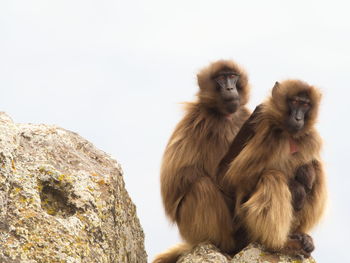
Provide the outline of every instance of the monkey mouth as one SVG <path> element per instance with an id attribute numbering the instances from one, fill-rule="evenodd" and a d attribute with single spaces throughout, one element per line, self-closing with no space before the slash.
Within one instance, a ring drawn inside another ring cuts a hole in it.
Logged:
<path id="1" fill-rule="evenodd" d="M 303 123 L 294 122 L 290 123 L 289 121 L 287 128 L 288 127 L 289 132 L 292 133 L 296 133 L 303 129 L 304 125 Z"/>
<path id="2" fill-rule="evenodd" d="M 225 108 L 227 112 L 228 113 L 230 114 L 236 112 L 239 107 L 240 103 L 239 104 L 239 100 L 235 99 L 228 100 L 225 104 Z"/>
<path id="3" fill-rule="evenodd" d="M 297 134 L 301 129 L 293 128 L 294 129 L 289 129 L 289 133 L 293 135 Z"/>
<path id="4" fill-rule="evenodd" d="M 299 131 L 300 130 L 304 127 L 304 122 L 302 121 L 296 121 L 294 125 L 295 129 Z"/>
<path id="5" fill-rule="evenodd" d="M 226 103 L 237 103 L 238 105 L 239 101 L 239 98 L 235 97 L 227 97 L 222 100 Z"/>

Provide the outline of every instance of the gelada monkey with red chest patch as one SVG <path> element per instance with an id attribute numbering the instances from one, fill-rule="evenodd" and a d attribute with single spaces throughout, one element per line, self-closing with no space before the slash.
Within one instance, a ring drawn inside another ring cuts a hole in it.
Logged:
<path id="1" fill-rule="evenodd" d="M 252 242 L 259 242 L 269 250 L 294 255 L 302 255 L 309 257 L 314 248 L 312 238 L 307 234 L 319 221 L 324 211 L 327 194 L 326 190 L 325 177 L 320 156 L 321 140 L 318 133 L 314 127 L 321 95 L 316 88 L 298 80 L 288 80 L 280 83 L 276 82 L 271 96 L 266 102 L 259 106 L 250 122 L 253 128 L 250 137 L 240 151 L 229 165 L 227 170 L 223 172 L 222 186 L 232 193 L 234 201 L 234 229 L 236 245 L 243 247 Z M 239 139 L 239 133 L 228 151 L 228 156 Z"/>
<path id="2" fill-rule="evenodd" d="M 230 144 L 242 125 L 250 115 L 248 109 L 244 106 L 248 100 L 249 88 L 247 74 L 234 61 L 223 60 L 213 63 L 199 72 L 197 76 L 199 88 L 198 101 L 187 104 L 186 113 L 184 117 L 177 126 L 170 139 L 164 153 L 161 170 L 161 190 L 164 207 L 168 218 L 178 226 L 180 234 L 185 243 L 173 248 L 166 252 L 157 256 L 153 263 L 169 263 L 176 262 L 179 256 L 188 250 L 193 246 L 206 241 L 215 245 L 223 251 L 228 252 L 235 247 L 232 232 L 232 217 L 222 192 L 218 185 L 216 174 L 218 164 L 226 153 Z"/>

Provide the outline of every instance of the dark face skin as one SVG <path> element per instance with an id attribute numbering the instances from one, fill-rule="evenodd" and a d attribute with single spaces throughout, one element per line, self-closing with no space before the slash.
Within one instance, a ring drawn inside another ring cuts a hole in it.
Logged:
<path id="1" fill-rule="evenodd" d="M 214 79 L 217 84 L 217 89 L 219 93 L 219 97 L 223 106 L 223 108 L 226 114 L 231 114 L 235 112 L 238 108 L 240 104 L 239 95 L 237 88 L 237 83 L 239 78 L 239 74 L 235 72 L 228 70 L 223 70 L 225 71 L 220 71 L 214 78 Z"/>
<path id="2" fill-rule="evenodd" d="M 301 130 L 304 126 L 307 115 L 307 114 L 311 108 L 310 100 L 306 94 L 298 94 L 298 95 L 291 98 L 287 101 L 289 109 L 289 117 L 287 120 L 287 126 L 289 131 L 293 133 L 295 133 Z"/>

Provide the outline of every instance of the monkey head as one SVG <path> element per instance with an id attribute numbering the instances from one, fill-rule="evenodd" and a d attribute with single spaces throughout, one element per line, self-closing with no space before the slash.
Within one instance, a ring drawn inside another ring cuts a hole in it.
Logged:
<path id="1" fill-rule="evenodd" d="M 237 65 L 233 61 L 225 60 L 221 60 L 211 64 L 198 73 L 197 78 L 200 89 L 198 96 L 201 104 L 208 108 L 226 116 L 236 112 L 239 107 L 247 103 L 249 94 L 249 90 L 247 74 Z"/>
<path id="2" fill-rule="evenodd" d="M 217 96 L 218 98 L 221 102 L 222 107 L 226 113 L 230 114 L 235 112 L 238 108 L 240 105 L 240 98 L 237 87 L 237 83 L 239 79 L 239 74 L 227 68 L 220 71 L 219 71 L 217 75 L 212 78 L 216 82 L 218 95 Z"/>
<path id="3" fill-rule="evenodd" d="M 287 124 L 286 124 L 288 128 L 292 133 L 297 132 L 303 128 L 309 111 L 311 108 L 310 100 L 308 97 L 308 95 L 302 92 L 302 93 L 296 95 L 292 97 L 287 99 L 287 104 L 289 108 L 289 116 L 287 119 Z"/>
<path id="4" fill-rule="evenodd" d="M 276 82 L 272 91 L 272 102 L 275 106 L 276 114 L 279 114 L 280 125 L 286 129 L 291 135 L 300 135 L 309 130 L 313 125 L 316 120 L 321 95 L 317 88 L 299 80 L 287 80 L 282 82 Z"/>

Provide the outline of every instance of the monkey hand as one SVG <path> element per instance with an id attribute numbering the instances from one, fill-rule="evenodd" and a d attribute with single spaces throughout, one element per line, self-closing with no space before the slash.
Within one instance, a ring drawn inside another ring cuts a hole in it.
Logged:
<path id="1" fill-rule="evenodd" d="M 306 199 L 306 191 L 304 185 L 294 179 L 291 179 L 289 183 L 289 189 L 291 193 L 292 197 L 292 204 L 295 211 L 299 211 L 304 207 Z"/>
<path id="2" fill-rule="evenodd" d="M 308 164 L 304 164 L 297 168 L 295 176 L 295 180 L 302 184 L 305 188 L 305 190 L 307 193 L 311 191 L 315 181 L 316 176 L 315 171 L 315 170 L 312 163 Z"/>

